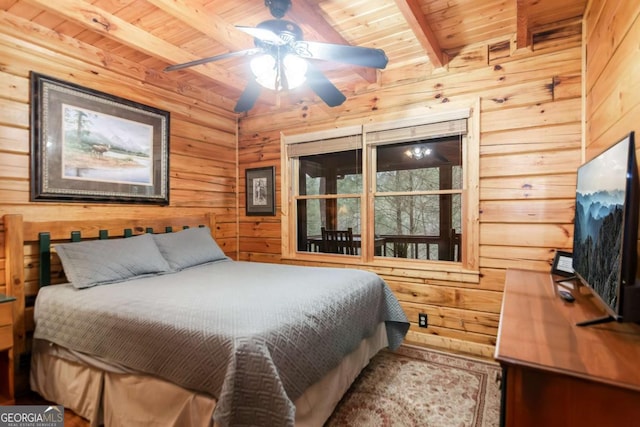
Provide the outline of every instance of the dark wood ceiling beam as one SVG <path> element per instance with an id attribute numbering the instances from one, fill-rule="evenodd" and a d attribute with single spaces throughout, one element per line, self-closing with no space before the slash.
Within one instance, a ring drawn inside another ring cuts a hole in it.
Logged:
<path id="1" fill-rule="evenodd" d="M 350 43 L 339 34 L 322 16 L 322 12 L 316 2 L 304 0 L 299 0 L 292 2 L 292 6 L 285 17 L 294 22 L 301 22 L 315 29 L 324 38 L 323 42 L 336 44 L 349 45 Z M 377 73 L 375 69 L 365 67 L 351 66 L 349 67 L 366 81 L 372 83 L 377 82 Z"/>
<path id="2" fill-rule="evenodd" d="M 443 67 L 446 63 L 445 56 L 435 35 L 428 23 L 425 16 L 422 12 L 419 2 L 416 0 L 394 0 L 402 13 L 414 34 L 421 44 L 434 67 L 438 68 Z"/>
<path id="3" fill-rule="evenodd" d="M 516 0 L 516 14 L 517 24 L 516 31 L 515 50 L 528 49 L 531 44 L 531 32 L 529 26 L 529 0 Z"/>
<path id="4" fill-rule="evenodd" d="M 172 64 L 189 62 L 200 58 L 137 27 L 83 0 L 24 0 L 28 3 L 39 7 L 59 16 L 129 47 Z M 202 66 L 192 68 L 191 71 L 218 82 L 226 86 L 239 90 L 244 90 L 246 82 L 223 68 L 210 63 Z"/>

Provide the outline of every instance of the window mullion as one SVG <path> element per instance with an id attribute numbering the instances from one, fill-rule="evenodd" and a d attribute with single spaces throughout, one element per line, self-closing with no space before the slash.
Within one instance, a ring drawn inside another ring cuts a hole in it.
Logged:
<path id="1" fill-rule="evenodd" d="M 373 191 L 372 193 L 373 197 L 386 196 L 411 196 L 434 195 L 459 194 L 463 193 L 463 189 L 453 189 L 449 190 L 443 190 L 421 191 L 399 191 L 391 192 L 389 191 L 385 192 Z"/>
<path id="2" fill-rule="evenodd" d="M 345 194 L 311 195 L 299 195 L 295 196 L 295 200 L 302 200 L 323 199 L 327 199 L 350 198 L 359 198 L 363 195 L 360 193 L 345 193 Z"/>
<path id="3" fill-rule="evenodd" d="M 373 199 L 371 195 L 376 184 L 375 169 L 375 151 L 367 144 L 366 135 L 363 131 L 362 139 L 363 143 L 363 184 L 361 198 L 361 205 L 363 210 L 362 217 L 364 224 L 362 228 L 362 255 L 365 261 L 371 261 L 373 258 L 373 248 L 374 224 L 374 212 Z"/>

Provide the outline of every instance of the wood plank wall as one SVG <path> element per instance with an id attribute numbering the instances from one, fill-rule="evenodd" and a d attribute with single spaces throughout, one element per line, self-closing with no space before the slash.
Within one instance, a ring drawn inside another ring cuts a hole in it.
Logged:
<path id="1" fill-rule="evenodd" d="M 576 170 L 581 161 L 582 121 L 581 77 L 582 69 L 581 21 L 577 20 L 548 30 L 545 37 L 536 37 L 532 50 L 512 52 L 510 35 L 453 54 L 446 73 L 423 66 L 382 72 L 379 85 L 368 86 L 350 95 L 343 106 L 331 109 L 320 106 L 302 106 L 296 111 L 251 114 L 239 120 L 239 188 L 240 194 L 239 259 L 274 262 L 292 262 L 281 259 L 281 228 L 279 212 L 275 217 L 244 217 L 244 172 L 248 168 L 276 165 L 277 207 L 281 208 L 280 130 L 292 134 L 350 125 L 389 120 L 428 113 L 432 108 L 443 103 L 460 103 L 469 106 L 479 97 L 481 104 L 480 127 L 480 284 L 470 284 L 444 277 L 436 279 L 417 269 L 386 269 L 373 266 L 353 266 L 373 269 L 385 278 L 399 298 L 412 323 L 408 339 L 413 342 L 489 356 L 493 356 L 506 268 L 515 267 L 548 271 L 556 249 L 571 249 Z M 421 329 L 417 326 L 418 312 L 428 312 L 430 327 Z"/>
<path id="2" fill-rule="evenodd" d="M 454 53 L 445 74 L 424 65 L 382 73 L 380 85 L 366 85 L 353 94 L 341 109 L 303 106 L 297 111 L 254 115 L 241 120 L 238 171 L 236 167 L 235 118 L 217 107 L 216 95 L 180 87 L 179 83 L 109 53 L 59 37 L 42 27 L 2 14 L 0 18 L 0 52 L 3 58 L 0 79 L 0 214 L 21 212 L 27 219 L 172 216 L 213 211 L 217 214 L 218 236 L 227 254 L 248 260 L 280 262 L 280 217 L 244 217 L 244 174 L 245 168 L 275 165 L 280 184 L 280 131 L 302 132 L 428 113 L 431 106 L 445 102 L 466 102 L 481 98 L 480 201 L 480 284 L 471 286 L 455 281 L 423 279 L 417 271 L 411 276 L 397 276 L 381 270 L 386 279 L 399 284 L 396 291 L 413 322 L 418 311 L 430 312 L 433 326 L 422 330 L 413 325 L 410 338 L 417 342 L 490 355 L 495 341 L 505 268 L 514 267 L 548 270 L 555 249 L 571 249 L 575 170 L 581 162 L 582 66 L 581 36 L 575 22 L 557 30 L 558 37 L 537 37 L 532 51 L 512 53 L 510 35 Z M 125 205 L 33 203 L 29 201 L 29 110 L 28 75 L 29 69 L 171 111 L 171 205 L 167 207 Z M 586 69 L 585 102 L 587 159 L 613 143 L 615 139 L 631 129 L 637 130 L 639 79 L 637 43 L 639 28 L 637 2 L 592 1 L 585 16 Z M 0 292 L 4 292 L 4 250 L 0 250 Z M 239 240 L 236 244 L 236 202 L 239 206 Z M 239 197 L 235 198 L 236 180 L 239 176 Z M 0 249 L 5 241 L 0 223 Z"/>
<path id="3" fill-rule="evenodd" d="M 621 2 L 602 0 L 592 0 L 585 14 L 585 34 L 586 68 L 585 87 L 586 149 L 585 158 L 590 159 L 612 145 L 633 129 L 636 139 L 636 150 L 639 146 L 640 129 L 640 1 Z"/>
<path id="4" fill-rule="evenodd" d="M 237 147 L 237 130 L 235 114 L 228 112 L 230 107 L 221 103 L 215 94 L 181 86 L 173 77 L 123 59 L 113 53 L 100 50 L 37 25 L 0 11 L 0 156 L 0 216 L 10 213 L 21 213 L 27 221 L 123 218 L 159 218 L 214 213 L 216 217 L 218 241 L 228 255 L 235 258 L 237 251 L 236 225 Z M 170 111 L 170 206 L 156 206 L 112 204 L 29 202 L 30 121 L 29 116 L 29 74 L 31 70 L 155 107 Z M 0 294 L 5 292 L 4 226 L 0 223 Z"/>

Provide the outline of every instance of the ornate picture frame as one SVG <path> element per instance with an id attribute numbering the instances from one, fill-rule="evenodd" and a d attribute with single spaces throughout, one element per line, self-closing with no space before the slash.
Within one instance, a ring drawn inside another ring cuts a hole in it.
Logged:
<path id="1" fill-rule="evenodd" d="M 275 168 L 274 166 L 260 168 L 246 169 L 245 173 L 246 183 L 246 205 L 245 212 L 247 216 L 275 216 Z"/>
<path id="2" fill-rule="evenodd" d="M 31 71 L 31 201 L 130 203 L 138 203 L 167 205 L 169 201 L 169 112 L 122 98 L 43 75 Z"/>

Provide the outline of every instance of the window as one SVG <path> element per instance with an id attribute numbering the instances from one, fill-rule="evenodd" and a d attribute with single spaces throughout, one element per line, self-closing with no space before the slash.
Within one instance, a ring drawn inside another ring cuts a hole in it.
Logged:
<path id="1" fill-rule="evenodd" d="M 406 143 L 384 145 L 375 147 L 375 158 L 374 227 L 375 235 L 385 239 L 384 256 L 428 260 L 461 261 L 461 250 L 458 237 L 461 233 L 462 157 L 462 135 L 444 138 L 422 139 Z"/>
<path id="2" fill-rule="evenodd" d="M 287 145 L 287 153 L 291 160 L 293 182 L 292 191 L 295 195 L 295 210 L 296 250 L 302 252 L 324 252 L 321 231 L 322 227 L 332 230 L 347 229 L 351 228 L 356 235 L 355 242 L 361 243 L 361 225 L 362 221 L 361 208 L 363 189 L 362 161 L 363 157 L 361 127 L 339 129 L 335 135 L 324 135 L 324 139 Z"/>
<path id="3" fill-rule="evenodd" d="M 321 229 L 352 230 L 355 255 L 339 255 L 367 262 L 392 258 L 415 261 L 442 261 L 459 265 L 464 261 L 469 231 L 477 232 L 477 216 L 463 209 L 477 209 L 477 193 L 468 191 L 470 179 L 477 181 L 478 150 L 469 148 L 469 126 L 471 111 L 465 110 L 434 117 L 352 127 L 310 134 L 283 137 L 283 177 L 289 202 L 283 207 L 288 239 L 283 239 L 283 255 L 288 256 L 323 255 L 330 251 L 322 238 Z M 469 173 L 468 154 L 473 152 L 475 172 Z M 467 265 L 477 265 L 473 260 Z"/>
<path id="4" fill-rule="evenodd" d="M 346 230 L 350 228 L 358 236 L 361 232 L 361 199 L 363 186 L 361 165 L 362 149 L 334 153 L 319 154 L 299 157 L 299 162 L 297 210 L 298 250 L 303 251 L 322 252 L 321 227 L 334 230 Z"/>

